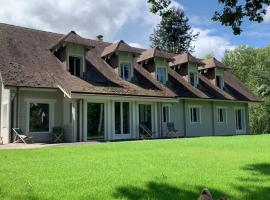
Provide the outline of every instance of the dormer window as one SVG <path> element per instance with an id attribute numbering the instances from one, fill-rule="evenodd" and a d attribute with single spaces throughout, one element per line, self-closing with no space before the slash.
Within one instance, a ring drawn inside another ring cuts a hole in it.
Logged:
<path id="1" fill-rule="evenodd" d="M 223 89 L 224 85 L 224 80 L 222 76 L 216 76 L 216 86 L 220 88 L 221 89 Z"/>
<path id="2" fill-rule="evenodd" d="M 121 63 L 120 67 L 121 67 L 120 71 L 121 77 L 125 80 L 126 80 L 130 81 L 132 77 L 132 70 L 131 63 Z"/>
<path id="3" fill-rule="evenodd" d="M 198 83 L 198 72 L 192 71 L 193 72 L 189 72 L 189 82 L 192 86 L 197 87 Z"/>
<path id="4" fill-rule="evenodd" d="M 70 56 L 69 59 L 69 72 L 73 75 L 78 76 L 76 77 L 81 77 L 82 75 L 82 63 L 81 65 L 82 61 L 81 63 L 82 59 L 80 57 L 76 57 Z"/>
<path id="5" fill-rule="evenodd" d="M 162 67 L 158 66 L 156 72 L 157 80 L 164 84 L 167 82 L 166 67 Z"/>

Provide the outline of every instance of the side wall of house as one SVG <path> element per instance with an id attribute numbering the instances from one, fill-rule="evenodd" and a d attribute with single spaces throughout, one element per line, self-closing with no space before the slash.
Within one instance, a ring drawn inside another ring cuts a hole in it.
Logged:
<path id="1" fill-rule="evenodd" d="M 19 93 L 20 98 L 19 99 L 19 117 L 18 122 L 19 126 L 25 133 L 29 132 L 29 104 L 38 102 L 39 103 L 49 103 L 50 105 L 50 123 L 49 127 L 51 132 L 53 127 L 62 127 L 63 123 L 63 94 L 59 91 L 36 91 L 20 90 Z M 35 142 L 43 142 L 50 141 L 50 134 L 41 132 L 39 133 L 31 133 Z"/>

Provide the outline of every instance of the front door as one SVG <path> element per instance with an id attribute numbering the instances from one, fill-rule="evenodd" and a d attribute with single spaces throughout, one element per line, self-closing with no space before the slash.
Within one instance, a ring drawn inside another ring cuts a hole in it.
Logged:
<path id="1" fill-rule="evenodd" d="M 88 140 L 93 139 L 104 139 L 104 103 L 87 103 L 87 138 Z"/>
<path id="2" fill-rule="evenodd" d="M 236 129 L 236 133 L 243 133 L 245 132 L 244 121 L 244 110 L 242 109 L 235 109 L 235 117 Z"/>
<path id="3" fill-rule="evenodd" d="M 145 125 L 148 129 L 152 131 L 152 108 L 151 104 L 139 104 L 139 124 L 141 124 Z"/>

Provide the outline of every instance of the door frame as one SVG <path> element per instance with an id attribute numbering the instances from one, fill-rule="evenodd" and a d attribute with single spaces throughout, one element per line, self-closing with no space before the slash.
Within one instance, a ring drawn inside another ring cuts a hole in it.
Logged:
<path id="1" fill-rule="evenodd" d="M 172 105 L 170 104 L 165 104 L 167 103 L 161 105 L 161 123 L 160 121 L 161 125 L 161 135 L 163 136 L 167 136 L 167 123 L 170 122 L 171 122 L 171 109 Z M 168 117 L 167 122 L 164 122 L 164 115 L 163 111 L 164 107 L 167 107 L 168 109 Z"/>
<path id="2" fill-rule="evenodd" d="M 155 121 L 156 115 L 155 117 L 155 112 L 154 110 L 156 106 L 155 107 L 155 103 L 151 102 L 138 102 L 137 107 L 137 120 L 138 124 L 137 129 L 138 135 L 139 133 L 139 122 L 140 124 L 139 118 L 140 112 L 139 114 L 140 110 L 140 105 L 150 105 L 151 107 L 151 131 L 156 133 L 155 134 L 157 134 L 156 132 L 157 130 L 156 131 Z"/>
<path id="3" fill-rule="evenodd" d="M 236 134 L 238 134 L 245 133 L 246 131 L 246 123 L 245 108 L 243 107 L 235 107 L 234 110 L 234 114 L 235 130 Z M 238 130 L 236 125 L 237 119 L 236 114 L 236 110 L 241 110 L 241 114 L 242 120 L 241 119 L 242 123 L 242 129 L 240 130 Z"/>

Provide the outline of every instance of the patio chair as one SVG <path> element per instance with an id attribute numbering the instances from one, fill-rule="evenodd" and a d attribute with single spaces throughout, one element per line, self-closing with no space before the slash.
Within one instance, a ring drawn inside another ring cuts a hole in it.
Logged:
<path id="1" fill-rule="evenodd" d="M 52 142 L 54 143 L 58 143 L 63 142 L 63 129 L 60 127 L 54 127 L 52 131 Z"/>
<path id="2" fill-rule="evenodd" d="M 154 134 L 147 126 L 143 124 L 139 124 L 140 133 L 139 136 L 141 139 L 148 138 L 152 138 L 152 137 Z"/>
<path id="3" fill-rule="evenodd" d="M 14 143 L 22 142 L 26 144 L 31 143 L 33 143 L 32 137 L 31 135 L 27 135 L 23 133 L 23 131 L 19 128 L 12 128 L 12 129 L 15 134 L 14 140 L 13 144 Z"/>
<path id="4" fill-rule="evenodd" d="M 183 137 L 184 136 L 180 130 L 176 130 L 174 126 L 174 123 L 172 122 L 168 122 L 167 125 L 167 136 L 170 137 L 177 137 L 175 138 L 179 137 Z"/>

